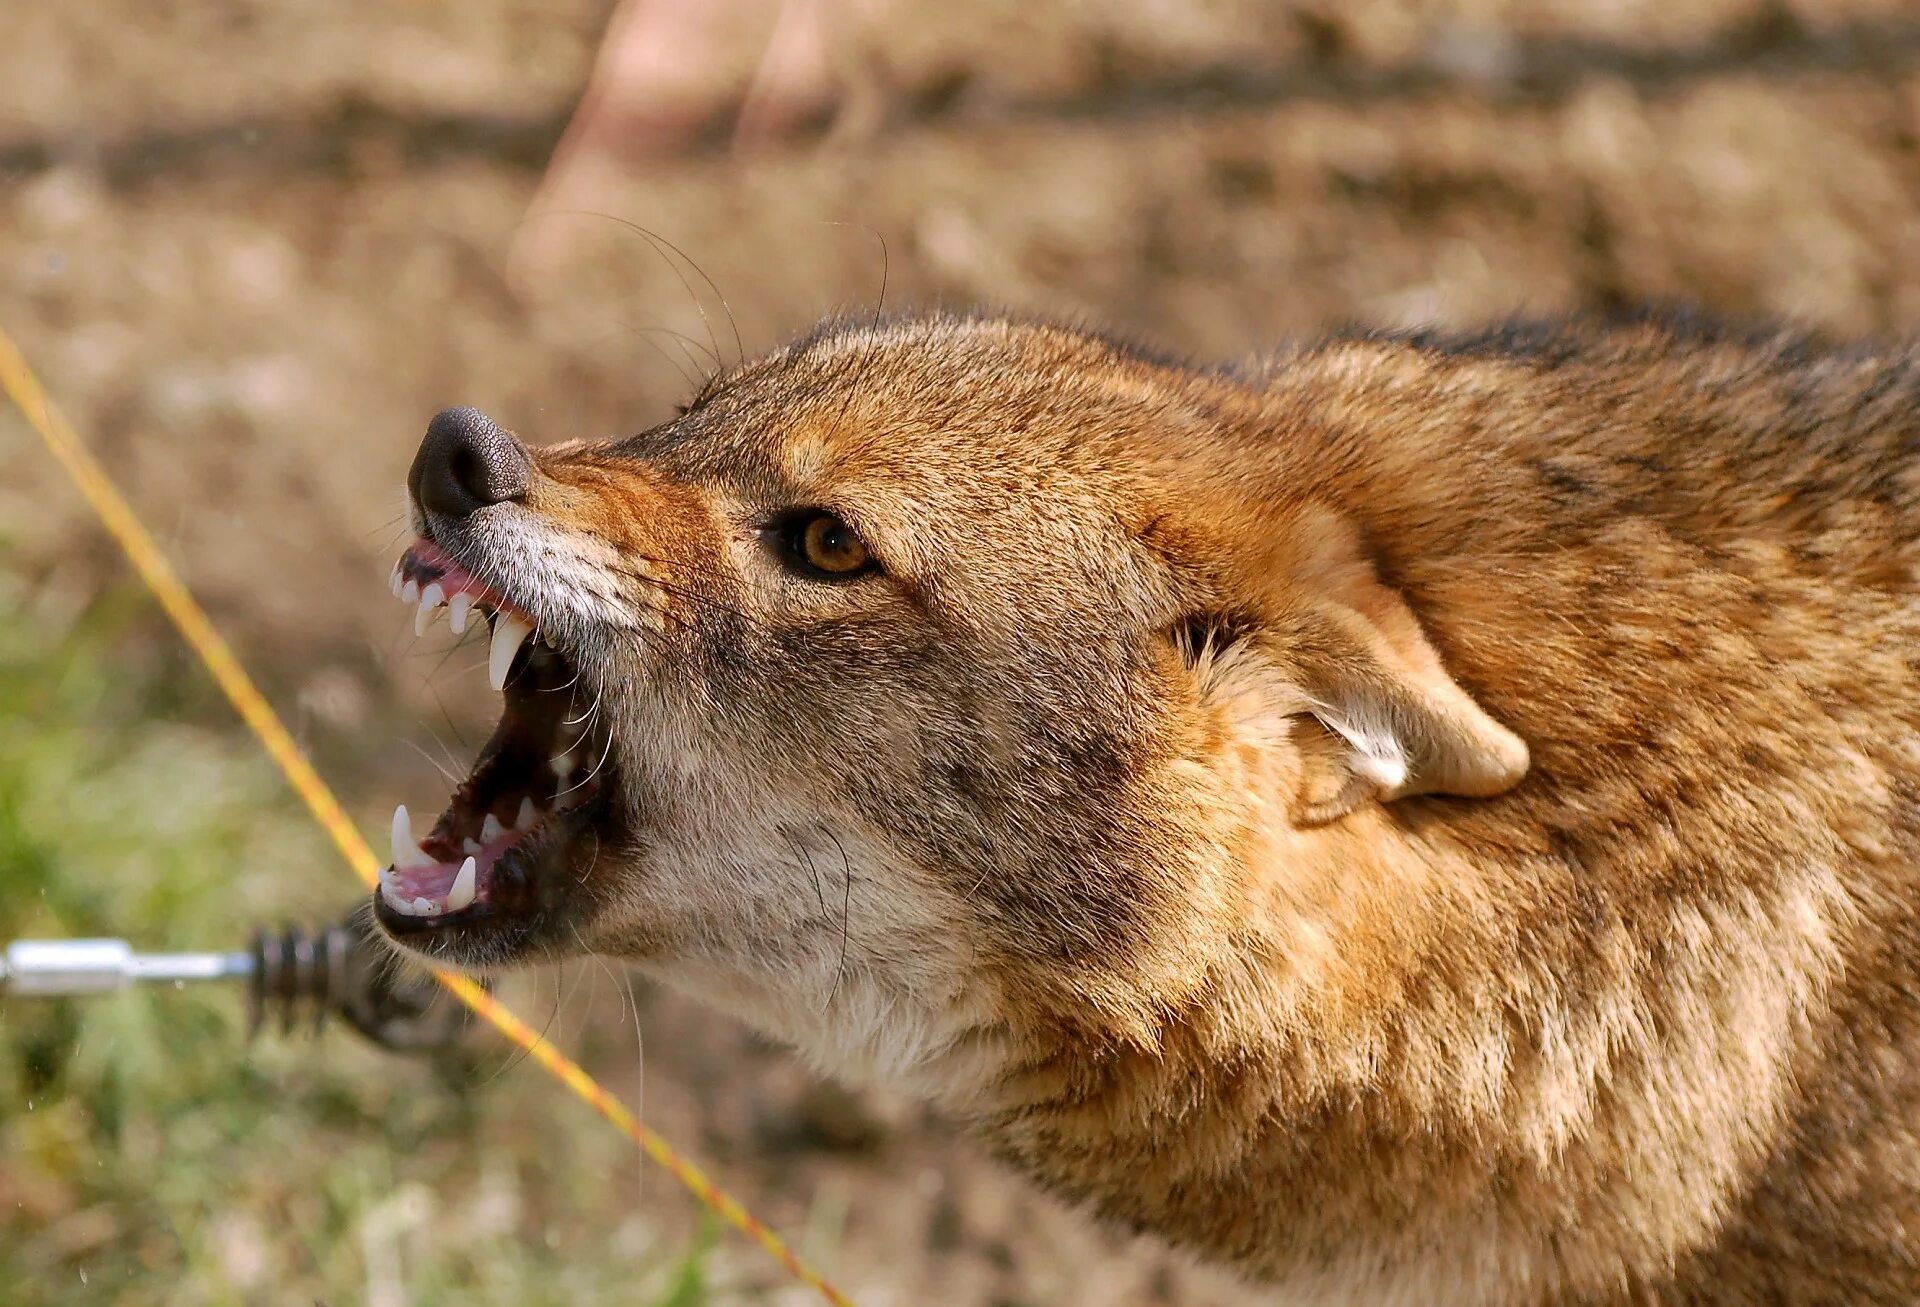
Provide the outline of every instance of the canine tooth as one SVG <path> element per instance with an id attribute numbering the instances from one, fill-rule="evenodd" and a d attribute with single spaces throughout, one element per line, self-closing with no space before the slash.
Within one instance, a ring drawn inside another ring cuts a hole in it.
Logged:
<path id="1" fill-rule="evenodd" d="M 400 564 L 396 562 L 391 573 L 389 585 L 391 591 L 396 599 L 401 597 L 404 584 L 404 575 Z"/>
<path id="2" fill-rule="evenodd" d="M 432 865 L 435 860 L 425 853 L 413 839 L 408 812 L 403 804 L 397 806 L 392 820 L 391 839 L 391 853 L 393 866 L 397 869 Z"/>
<path id="3" fill-rule="evenodd" d="M 444 590 L 437 582 L 429 584 L 421 594 L 415 621 L 416 636 L 423 635 L 426 628 L 432 621 L 444 599 Z"/>
<path id="4" fill-rule="evenodd" d="M 516 830 L 526 830 L 531 828 L 537 820 L 537 812 L 530 796 L 523 796 L 516 814 L 514 825 Z"/>
<path id="5" fill-rule="evenodd" d="M 463 591 L 457 593 L 448 601 L 449 621 L 452 632 L 457 635 L 464 634 L 467 627 L 472 600 L 471 595 Z"/>
<path id="6" fill-rule="evenodd" d="M 463 863 L 445 899 L 445 907 L 447 911 L 458 911 L 468 906 L 474 901 L 477 876 L 477 859 L 470 856 Z"/>
<path id="7" fill-rule="evenodd" d="M 400 592 L 400 598 L 409 604 L 418 602 L 420 594 L 420 589 L 417 581 L 410 578 L 404 582 Z"/>
<path id="8" fill-rule="evenodd" d="M 440 910 L 432 901 L 424 897 L 416 897 L 413 901 L 413 915 L 422 916 L 438 915 Z"/>
<path id="9" fill-rule="evenodd" d="M 490 645 L 488 675 L 490 685 L 495 691 L 503 690 L 514 658 L 521 645 L 531 632 L 531 627 L 514 615 L 502 612 L 499 616 L 493 631 Z"/>
<path id="10" fill-rule="evenodd" d="M 499 838 L 503 833 L 503 828 L 499 820 L 493 814 L 489 813 L 484 816 L 480 834 L 482 843 L 490 843 Z"/>

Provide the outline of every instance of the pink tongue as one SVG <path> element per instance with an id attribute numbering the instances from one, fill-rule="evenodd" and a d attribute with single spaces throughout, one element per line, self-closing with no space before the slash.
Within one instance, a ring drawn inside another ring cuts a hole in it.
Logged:
<path id="1" fill-rule="evenodd" d="M 392 869 L 384 879 L 399 894 L 409 899 L 423 897 L 436 902 L 443 901 L 450 891 L 460 869 L 460 864 L 433 863 L 423 866 Z"/>
<path id="2" fill-rule="evenodd" d="M 423 898 L 434 904 L 443 904 L 451 891 L 467 855 L 463 853 L 459 861 L 431 863 L 406 867 L 391 867 L 382 874 L 383 891 L 407 902 Z M 473 855 L 477 864 L 475 899 L 479 902 L 487 897 L 488 872 L 496 859 L 525 834 L 521 829 L 507 829 L 494 839 L 479 847 L 479 852 Z"/>

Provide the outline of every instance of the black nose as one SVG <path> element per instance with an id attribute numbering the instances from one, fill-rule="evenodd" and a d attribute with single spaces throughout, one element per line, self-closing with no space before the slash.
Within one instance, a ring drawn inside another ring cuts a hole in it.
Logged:
<path id="1" fill-rule="evenodd" d="M 523 444 L 476 408 L 453 408 L 440 413 L 432 419 L 409 473 L 408 486 L 416 502 L 426 510 L 447 517 L 463 517 L 489 505 L 525 497 L 531 476 L 531 461 Z"/>

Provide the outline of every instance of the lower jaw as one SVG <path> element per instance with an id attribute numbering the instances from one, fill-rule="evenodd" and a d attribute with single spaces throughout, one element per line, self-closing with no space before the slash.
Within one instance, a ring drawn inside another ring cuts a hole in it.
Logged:
<path id="1" fill-rule="evenodd" d="M 374 918 L 394 943 L 434 965 L 479 973 L 503 969 L 531 959 L 543 939 L 552 933 L 545 912 L 505 915 L 492 913 L 483 907 L 472 909 L 474 915 L 456 923 L 437 922 L 422 924 L 422 919 L 397 915 L 375 898 Z"/>
<path id="2" fill-rule="evenodd" d="M 491 972 L 534 961 L 571 935 L 557 910 L 538 908 L 503 912 L 485 904 L 477 904 L 455 917 L 423 918 L 400 915 L 374 895 L 374 920 L 395 944 L 433 964 L 478 973 Z"/>
<path id="3" fill-rule="evenodd" d="M 603 823 L 609 798 L 604 793 L 578 808 L 552 819 L 566 827 L 529 836 L 532 847 L 507 849 L 487 870 L 488 878 L 481 897 L 464 909 L 427 916 L 402 914 L 377 890 L 373 896 L 374 920 L 394 942 L 438 964 L 476 970 L 489 970 L 524 963 L 550 951 L 571 952 L 587 902 L 582 879 L 575 873 L 571 851 L 582 837 L 604 841 Z"/>

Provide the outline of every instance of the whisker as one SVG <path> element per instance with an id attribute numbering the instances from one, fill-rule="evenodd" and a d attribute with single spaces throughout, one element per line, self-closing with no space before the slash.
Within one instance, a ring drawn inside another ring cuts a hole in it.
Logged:
<path id="1" fill-rule="evenodd" d="M 635 1114 L 644 1120 L 645 1052 L 640 1009 L 631 969 L 623 966 L 620 971 L 631 1007 L 632 1019 L 636 1040 L 636 1077 L 632 1091 Z M 635 1185 L 636 1199 L 643 1198 L 646 1167 L 635 1162 Z"/>
<path id="2" fill-rule="evenodd" d="M 703 267 L 669 239 L 631 221 L 602 213 L 597 215 L 624 225 L 657 246 L 663 245 L 695 272 L 713 294 L 727 316 L 736 349 L 736 361 L 744 361 L 744 346 L 737 322 L 725 297 Z M 718 343 L 714 341 L 714 352 L 717 366 L 720 358 Z M 707 316 L 702 305 L 700 314 L 705 322 Z M 701 306 L 698 297 L 694 296 L 696 305 Z M 689 295 L 694 294 L 688 286 Z M 708 323 L 710 335 L 712 326 Z"/>
<path id="3" fill-rule="evenodd" d="M 702 386 L 711 381 L 722 364 L 720 359 L 712 354 L 696 339 L 674 328 L 655 322 L 650 329 L 655 332 L 671 336 L 685 348 L 699 350 L 711 360 L 711 366 L 700 366 Z"/>
<path id="4" fill-rule="evenodd" d="M 403 737 L 394 737 L 417 753 L 432 766 L 439 771 L 449 784 L 457 788 L 461 779 L 456 773 L 450 771 L 437 759 L 416 743 Z"/>
<path id="5" fill-rule="evenodd" d="M 439 736 L 438 732 L 429 728 L 429 733 L 434 743 L 440 750 L 456 773 L 462 769 L 458 758 Z"/>
<path id="6" fill-rule="evenodd" d="M 852 874 L 850 861 L 840 840 L 829 827 L 821 826 L 821 831 L 833 841 L 843 861 L 844 884 L 839 953 L 834 981 L 822 1010 L 830 1009 L 843 979 L 847 956 L 849 933 Z"/>
<path id="7" fill-rule="evenodd" d="M 603 696 L 597 691 L 593 702 L 586 714 L 579 718 L 564 718 L 561 724 L 566 725 L 589 724 L 598 714 Z"/>
<path id="8" fill-rule="evenodd" d="M 571 1003 L 578 990 L 582 976 L 588 968 L 581 967 L 574 969 L 575 973 L 567 986 L 564 995 L 559 994 L 559 986 L 556 982 L 556 1015 Z M 564 961 L 559 964 L 559 973 L 564 975 L 568 968 L 568 964 Z M 564 1024 L 561 1033 L 566 1034 Z"/>
<path id="9" fill-rule="evenodd" d="M 570 793 L 592 782 L 604 765 L 610 755 L 613 742 L 612 732 L 607 732 L 602 754 L 592 770 L 582 781 L 556 792 L 556 798 L 562 794 Z"/>
<path id="10" fill-rule="evenodd" d="M 827 910 L 823 886 L 818 870 L 805 847 L 791 831 L 783 831 L 790 845 L 805 863 L 815 887 L 818 904 L 823 917 Z"/>
<path id="11" fill-rule="evenodd" d="M 682 383 L 696 390 L 702 383 L 703 372 L 688 354 L 687 361 L 695 369 L 691 373 L 662 346 L 651 338 L 650 329 L 619 319 L 615 319 L 628 333 L 639 336 L 642 342 L 654 350 L 680 376 Z M 683 342 L 682 353 L 686 353 Z"/>
<path id="12" fill-rule="evenodd" d="M 745 623 L 752 624 L 754 620 L 748 613 L 711 597 L 670 582 L 664 581 L 636 570 L 624 569 L 617 566 L 609 566 L 608 570 L 638 585 L 654 588 L 673 597 L 729 615 Z"/>
<path id="13" fill-rule="evenodd" d="M 696 308 L 708 333 L 713 355 L 717 362 L 720 357 L 719 344 L 704 303 L 677 263 L 667 254 L 666 249 L 673 249 L 712 287 L 711 279 L 671 243 L 640 225 L 614 215 L 590 210 L 581 210 L 573 212 L 614 222 L 631 230 L 649 243 L 680 282 Z"/>
<path id="14" fill-rule="evenodd" d="M 500 1068 L 481 1082 L 482 1086 L 488 1085 L 519 1065 L 530 1053 L 530 1046 L 516 1046 Z M 535 1043 L 546 1042 L 547 1037 L 559 1013 L 559 977 L 558 968 L 560 964 L 556 961 L 555 1004 L 541 1028 Z"/>
<path id="15" fill-rule="evenodd" d="M 720 569 L 681 559 L 672 559 L 647 555 L 631 550 L 621 550 L 621 558 L 639 563 L 667 569 L 676 574 L 692 578 L 715 580 L 726 580 L 730 575 Z M 633 569 L 623 569 L 630 575 Z"/>
<path id="16" fill-rule="evenodd" d="M 623 1018 L 631 1021 L 636 1041 L 636 1078 L 632 1093 L 635 1114 L 643 1116 L 644 1069 L 645 1065 L 644 1039 L 640 1008 L 631 970 L 622 966 L 616 971 L 604 956 L 589 948 L 577 925 L 570 921 L 569 926 L 583 955 L 595 961 L 614 984 L 622 1002 L 621 1013 Z M 636 1197 L 644 1188 L 645 1166 L 636 1166 Z"/>
<path id="17" fill-rule="evenodd" d="M 691 385 L 697 390 L 713 375 L 713 369 L 719 366 L 717 357 L 709 364 L 704 365 L 694 356 L 693 350 L 699 349 L 704 355 L 709 352 L 698 341 L 670 327 L 659 326 L 646 329 L 650 332 L 670 336 L 678 346 L 688 365 L 695 370 Z"/>
<path id="18" fill-rule="evenodd" d="M 570 690 L 577 685 L 582 674 L 578 665 L 570 658 L 568 662 L 574 666 L 574 676 L 567 682 L 550 687 L 544 686 L 539 687 L 542 693 L 556 693 L 562 690 Z M 561 648 L 550 640 L 545 641 L 556 649 Z M 545 635 L 538 638 L 546 639 Z M 571 697 L 569 707 L 572 702 Z"/>

